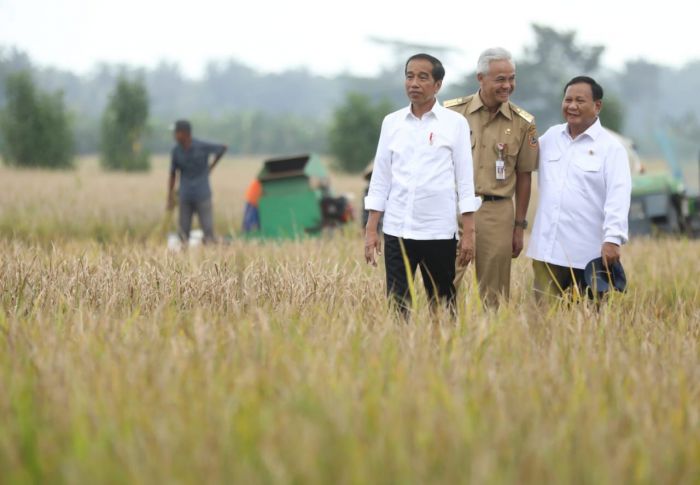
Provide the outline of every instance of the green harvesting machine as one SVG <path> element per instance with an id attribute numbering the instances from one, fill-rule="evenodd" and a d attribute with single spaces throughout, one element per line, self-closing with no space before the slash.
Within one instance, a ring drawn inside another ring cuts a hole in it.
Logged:
<path id="1" fill-rule="evenodd" d="M 295 239 L 301 237 L 318 235 L 326 229 L 340 226 L 354 219 L 348 196 L 335 197 L 331 190 L 328 172 L 318 156 L 313 154 L 306 154 L 297 156 L 270 159 L 265 161 L 258 177 L 262 187 L 262 193 L 259 203 L 260 229 L 254 236 L 266 239 Z"/>

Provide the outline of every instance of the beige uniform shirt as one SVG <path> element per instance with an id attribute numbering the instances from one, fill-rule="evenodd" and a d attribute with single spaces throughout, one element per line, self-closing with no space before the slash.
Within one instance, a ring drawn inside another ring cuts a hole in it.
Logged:
<path id="1" fill-rule="evenodd" d="M 539 149 L 537 132 L 534 117 L 511 102 L 503 103 L 495 115 L 489 112 L 478 93 L 474 95 L 446 101 L 444 106 L 463 115 L 468 121 L 471 131 L 472 152 L 474 167 L 475 190 L 478 195 L 489 195 L 511 198 L 515 193 L 516 172 L 531 172 L 537 170 Z M 496 180 L 496 162 L 499 157 L 499 144 L 502 148 L 503 158 L 505 165 L 505 180 Z"/>

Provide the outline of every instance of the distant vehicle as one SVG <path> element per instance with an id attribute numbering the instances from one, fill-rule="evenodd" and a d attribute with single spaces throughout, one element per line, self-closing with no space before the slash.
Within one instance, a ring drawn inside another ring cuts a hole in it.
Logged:
<path id="1" fill-rule="evenodd" d="M 259 200 L 259 230 L 248 234 L 254 237 L 277 239 L 294 239 L 299 237 L 318 235 L 325 230 L 339 227 L 354 220 L 352 205 L 348 196 L 335 196 L 332 191 L 327 171 L 317 155 L 310 154 L 271 159 L 264 162 L 263 167 L 258 176 L 262 186 L 262 193 Z"/>
<path id="2" fill-rule="evenodd" d="M 684 180 L 682 171 L 667 137 L 659 133 L 657 139 L 664 153 L 667 169 L 659 172 L 647 172 L 642 164 L 632 141 L 616 133 L 610 132 L 626 146 L 630 162 L 633 186 L 629 218 L 629 231 L 631 236 L 645 236 L 663 234 L 683 234 L 693 237 L 700 235 L 700 197 L 698 193 L 690 193 Z"/>

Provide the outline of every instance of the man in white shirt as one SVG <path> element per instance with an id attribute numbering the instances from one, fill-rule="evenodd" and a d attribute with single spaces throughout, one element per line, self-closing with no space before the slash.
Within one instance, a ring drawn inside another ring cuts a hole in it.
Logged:
<path id="1" fill-rule="evenodd" d="M 375 267 L 381 251 L 381 240 L 377 228 L 380 217 L 383 213 L 387 292 L 394 297 L 402 311 L 408 311 L 409 287 L 403 251 L 407 257 L 411 276 L 420 267 L 425 287 L 432 304 L 438 299 L 445 301 L 454 311 L 455 295 L 455 261 L 466 266 L 473 258 L 474 244 L 473 214 L 482 203 L 475 195 L 469 126 L 464 117 L 441 106 L 436 99 L 446 71 L 439 60 L 427 54 L 417 54 L 408 59 L 405 69 L 405 89 L 410 102 L 409 106 L 388 115 L 383 122 L 365 207 L 369 210 L 365 241 L 365 259 Z M 457 256 L 457 207 L 461 216 L 464 231 Z"/>
<path id="2" fill-rule="evenodd" d="M 607 266 L 620 260 L 621 246 L 628 240 L 628 217 L 631 193 L 631 179 L 628 156 L 625 148 L 602 127 L 599 116 L 602 106 L 603 88 L 591 77 L 581 76 L 573 79 L 566 85 L 562 108 L 566 123 L 552 127 L 540 139 L 540 155 L 538 185 L 539 202 L 527 256 L 533 259 L 536 296 L 540 299 L 544 296 L 560 296 L 572 286 L 582 287 L 583 271 L 591 260 L 601 257 Z"/>

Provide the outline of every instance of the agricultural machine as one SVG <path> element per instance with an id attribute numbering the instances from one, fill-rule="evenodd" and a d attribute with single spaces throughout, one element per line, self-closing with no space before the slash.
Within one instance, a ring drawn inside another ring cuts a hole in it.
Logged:
<path id="1" fill-rule="evenodd" d="M 349 198 L 345 196 L 335 196 L 331 190 L 328 173 L 318 156 L 309 154 L 298 156 L 266 160 L 257 178 L 263 187 L 259 203 L 260 228 L 252 236 L 256 237 L 278 239 L 291 239 L 300 237 L 317 235 L 325 230 L 339 227 L 353 220 L 353 211 Z"/>
<path id="2" fill-rule="evenodd" d="M 686 181 L 680 164 L 676 156 L 668 137 L 662 133 L 657 133 L 656 140 L 662 151 L 667 166 L 657 171 L 647 171 L 641 164 L 633 144 L 628 140 L 620 137 L 629 154 L 633 177 L 632 195 L 629 218 L 629 231 L 631 236 L 666 234 L 682 234 L 692 237 L 700 236 L 700 195 L 697 190 L 690 189 Z"/>

